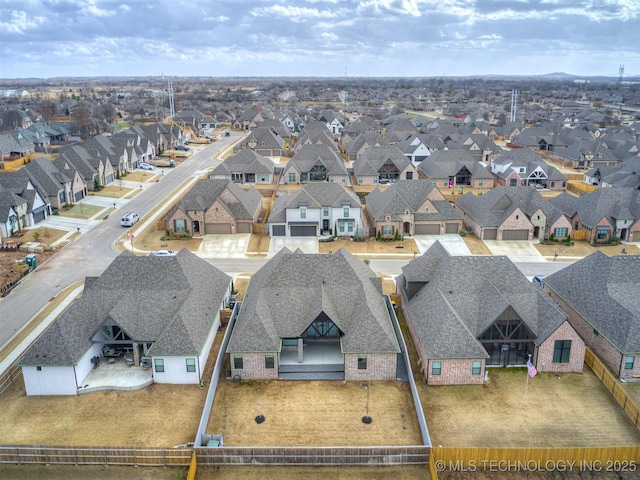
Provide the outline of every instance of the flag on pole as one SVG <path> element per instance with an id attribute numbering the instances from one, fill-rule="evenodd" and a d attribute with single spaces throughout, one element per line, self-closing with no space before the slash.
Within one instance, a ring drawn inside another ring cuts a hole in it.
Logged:
<path id="1" fill-rule="evenodd" d="M 532 363 L 530 359 L 527 362 L 528 375 L 533 378 L 534 377 L 535 377 L 537 373 L 537 369 L 535 367 Z"/>

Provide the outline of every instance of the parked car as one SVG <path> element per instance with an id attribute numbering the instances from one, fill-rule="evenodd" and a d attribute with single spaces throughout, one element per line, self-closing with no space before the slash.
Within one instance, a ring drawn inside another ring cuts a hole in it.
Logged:
<path id="1" fill-rule="evenodd" d="M 139 216 L 137 213 L 133 212 L 127 212 L 122 216 L 121 221 L 121 226 L 127 227 L 131 227 L 132 226 L 139 221 Z"/>
<path id="2" fill-rule="evenodd" d="M 146 170 L 155 170 L 156 167 L 149 163 L 143 162 L 139 164 L 139 168 Z"/>
<path id="3" fill-rule="evenodd" d="M 546 277 L 544 276 L 538 275 L 533 277 L 532 282 L 537 285 L 541 287 L 544 287 L 544 280 Z"/>
<path id="4" fill-rule="evenodd" d="M 175 150 L 184 151 L 188 151 L 191 149 L 188 146 L 184 145 L 179 145 L 175 147 Z"/>
<path id="5" fill-rule="evenodd" d="M 146 256 L 154 256 L 163 257 L 174 256 L 178 253 L 177 252 L 168 250 L 162 250 L 158 251 L 151 252 Z"/>

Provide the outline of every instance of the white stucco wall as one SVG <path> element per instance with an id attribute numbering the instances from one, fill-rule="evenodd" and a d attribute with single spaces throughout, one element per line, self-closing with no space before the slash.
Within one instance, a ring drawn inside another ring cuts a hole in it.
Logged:
<path id="1" fill-rule="evenodd" d="M 42 366 L 40 371 L 37 370 L 37 366 L 26 366 L 22 368 L 26 392 L 27 396 L 38 395 L 77 395 L 77 390 L 76 378 L 73 366 Z"/>

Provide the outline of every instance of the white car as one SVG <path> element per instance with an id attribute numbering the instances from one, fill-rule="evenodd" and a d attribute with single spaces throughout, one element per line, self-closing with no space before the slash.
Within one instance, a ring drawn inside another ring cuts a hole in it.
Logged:
<path id="1" fill-rule="evenodd" d="M 155 170 L 156 167 L 154 165 L 144 162 L 143 162 L 139 164 L 139 168 L 145 170 Z"/>
<path id="2" fill-rule="evenodd" d="M 152 256 L 163 257 L 174 256 L 178 253 L 177 252 L 168 250 L 159 250 L 161 251 L 150 252 L 147 256 Z"/>

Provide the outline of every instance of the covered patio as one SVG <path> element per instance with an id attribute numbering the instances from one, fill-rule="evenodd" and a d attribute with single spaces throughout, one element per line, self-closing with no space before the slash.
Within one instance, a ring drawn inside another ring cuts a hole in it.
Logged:
<path id="1" fill-rule="evenodd" d="M 103 390 L 114 390 L 131 391 L 141 389 L 153 384 L 153 374 L 151 368 L 146 368 L 133 366 L 129 366 L 123 357 L 118 357 L 111 363 L 105 359 L 101 360 L 98 366 L 92 369 L 88 375 L 81 381 L 78 390 L 78 394 L 81 394 Z"/>
<path id="2" fill-rule="evenodd" d="M 344 355 L 341 350 L 341 346 L 339 341 L 317 341 L 305 339 L 302 348 L 302 362 L 299 361 L 297 346 L 283 344 L 282 350 L 280 354 L 279 369 L 279 379 L 284 380 L 344 380 Z"/>

